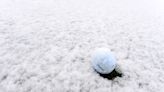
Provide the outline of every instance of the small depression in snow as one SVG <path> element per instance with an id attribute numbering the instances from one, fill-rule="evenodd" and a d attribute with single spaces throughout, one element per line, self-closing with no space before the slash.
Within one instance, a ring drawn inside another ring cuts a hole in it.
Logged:
<path id="1" fill-rule="evenodd" d="M 101 77 L 106 78 L 109 80 L 112 80 L 116 78 L 117 77 L 122 77 L 123 75 L 123 73 L 118 71 L 115 69 L 110 73 L 108 74 L 104 74 L 98 73 Z"/>

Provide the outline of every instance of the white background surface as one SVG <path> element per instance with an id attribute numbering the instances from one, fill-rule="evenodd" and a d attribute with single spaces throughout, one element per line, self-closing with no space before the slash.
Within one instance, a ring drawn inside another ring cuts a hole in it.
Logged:
<path id="1" fill-rule="evenodd" d="M 164 36 L 164 1 L 160 0 L 0 0 L 0 91 L 3 92 L 164 92 Z M 113 81 L 110 81 L 101 77 L 92 70 L 90 61 L 91 52 L 98 47 L 107 47 L 114 53 L 117 59 L 117 62 L 120 66 L 125 76 L 121 78 L 117 78 Z"/>

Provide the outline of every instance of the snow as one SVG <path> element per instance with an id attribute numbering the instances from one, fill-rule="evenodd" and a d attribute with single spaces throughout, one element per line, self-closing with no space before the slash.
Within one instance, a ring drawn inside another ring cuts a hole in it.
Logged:
<path id="1" fill-rule="evenodd" d="M 164 79 L 164 37 L 163 39 L 164 31 L 164 2 L 161 0 L 1 0 L 0 7 L 0 92 L 124 92 L 164 92 Z M 102 78 L 96 73 L 94 71 L 91 66 L 91 52 L 98 47 L 107 47 L 114 53 L 117 59 L 117 63 L 119 64 L 124 75 L 122 78 L 117 78 L 112 81 Z"/>

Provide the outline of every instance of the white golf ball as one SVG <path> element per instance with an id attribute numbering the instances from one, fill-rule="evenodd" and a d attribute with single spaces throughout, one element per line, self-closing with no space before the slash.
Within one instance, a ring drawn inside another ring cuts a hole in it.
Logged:
<path id="1" fill-rule="evenodd" d="M 92 58 L 92 65 L 94 69 L 98 72 L 102 74 L 109 74 L 110 73 L 115 69 L 116 65 L 116 60 L 114 56 L 110 51 L 108 48 L 100 48 L 96 49 L 93 53 Z"/>

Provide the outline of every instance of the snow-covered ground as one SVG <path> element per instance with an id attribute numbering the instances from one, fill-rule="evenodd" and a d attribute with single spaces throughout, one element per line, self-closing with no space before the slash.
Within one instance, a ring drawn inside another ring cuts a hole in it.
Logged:
<path id="1" fill-rule="evenodd" d="M 0 0 L 0 92 L 164 92 L 164 1 L 160 0 Z M 112 81 L 102 78 L 96 73 L 94 71 L 91 66 L 91 59 L 90 57 L 93 49 L 99 47 L 108 47 L 115 55 L 124 75 L 122 78 L 117 78 Z"/>

